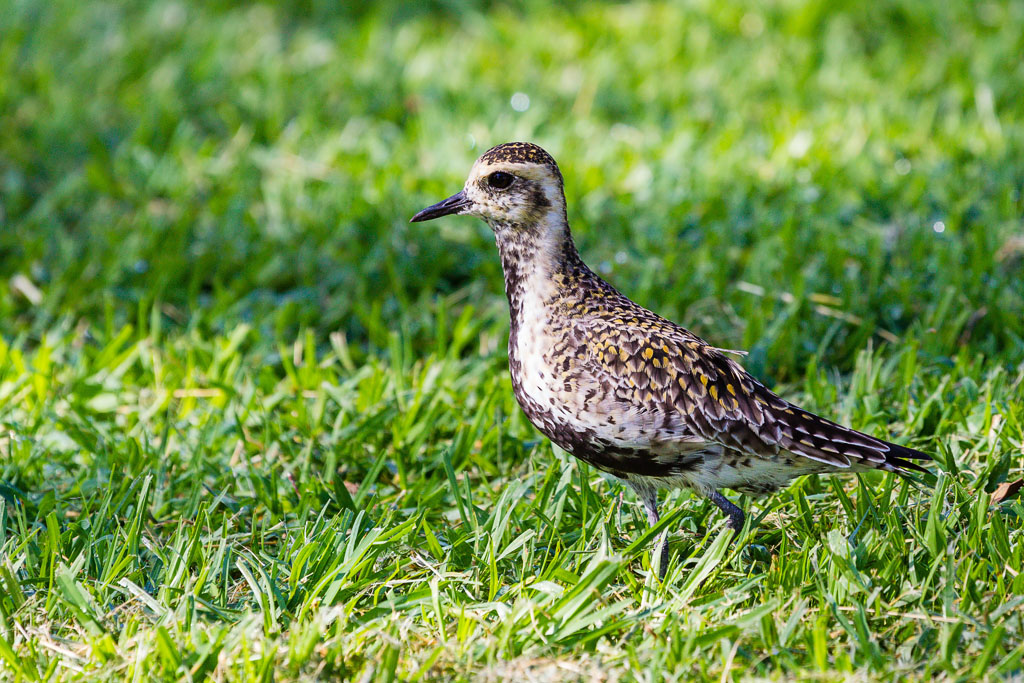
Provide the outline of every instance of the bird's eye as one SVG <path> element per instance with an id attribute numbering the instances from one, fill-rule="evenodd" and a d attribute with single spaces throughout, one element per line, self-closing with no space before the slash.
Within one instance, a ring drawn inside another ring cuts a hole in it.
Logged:
<path id="1" fill-rule="evenodd" d="M 491 174 L 487 177 L 488 184 L 492 187 L 498 189 L 506 189 L 511 185 L 514 179 L 514 176 L 508 173 L 498 171 Z"/>

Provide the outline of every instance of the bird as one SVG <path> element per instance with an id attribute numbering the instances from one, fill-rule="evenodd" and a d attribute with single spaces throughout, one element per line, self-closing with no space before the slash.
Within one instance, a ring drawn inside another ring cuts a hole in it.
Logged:
<path id="1" fill-rule="evenodd" d="M 905 476 L 927 470 L 916 462 L 931 460 L 928 454 L 856 431 L 803 409 L 775 394 L 726 353 L 688 330 L 633 302 L 585 265 L 570 233 L 562 173 L 552 156 L 533 142 L 508 142 L 489 149 L 476 160 L 461 191 L 415 214 L 410 222 L 423 222 L 451 215 L 470 215 L 484 220 L 494 233 L 510 312 L 508 359 L 514 396 L 531 423 L 552 442 L 585 463 L 617 477 L 635 492 L 652 527 L 659 521 L 658 494 L 661 489 L 686 488 L 722 510 L 735 539 L 745 524 L 744 511 L 722 494 L 723 488 L 755 495 L 771 494 L 801 475 L 882 470 Z M 661 536 L 658 574 L 663 580 L 668 564 L 667 535 Z"/>

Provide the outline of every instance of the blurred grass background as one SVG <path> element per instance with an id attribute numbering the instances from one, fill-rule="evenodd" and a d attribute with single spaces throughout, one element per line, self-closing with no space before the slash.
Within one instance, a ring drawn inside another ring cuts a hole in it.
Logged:
<path id="1" fill-rule="evenodd" d="M 84 8 L 31 2 L 8 4 L 9 25 L 3 47 L 5 132 L 2 144 L 5 275 L 26 274 L 45 295 L 39 305 L 5 292 L 0 311 L 4 333 L 41 332 L 61 319 L 132 321 L 158 301 L 179 311 L 167 323 L 226 329 L 240 319 L 257 325 L 264 340 L 293 339 L 298 329 L 342 330 L 363 347 L 384 349 L 383 328 L 403 327 L 421 350 L 429 347 L 438 297 L 462 291 L 476 300 L 498 300 L 500 272 L 485 228 L 464 221 L 428 227 L 405 225 L 411 211 L 458 188 L 475 156 L 496 142 L 528 138 L 551 150 L 564 168 L 572 218 L 585 256 L 636 298 L 724 343 L 770 354 L 773 376 L 792 379 L 815 352 L 844 368 L 877 328 L 893 332 L 937 327 L 932 353 L 950 355 L 972 313 L 971 348 L 1019 361 L 1022 356 L 1022 111 L 1021 6 L 1015 3 L 931 3 L 723 5 L 580 5 L 569 14 L 538 5 L 387 4 L 351 10 L 327 5 L 244 6 L 164 3 L 91 3 Z M 812 293 L 865 323 L 851 326 L 814 313 Z M 736 291 L 741 280 L 769 291 L 765 298 Z M 529 97 L 525 112 L 511 108 L 515 92 Z M 781 292 L 793 293 L 799 306 L 777 300 Z"/>
<path id="2" fill-rule="evenodd" d="M 566 179 L 569 213 L 583 257 L 627 295 L 724 347 L 748 349 L 747 369 L 813 408 L 936 452 L 949 481 L 938 488 L 967 519 L 983 518 L 988 491 L 1020 473 L 1024 299 L 1024 3 L 838 2 L 480 3 L 268 4 L 0 0 L 0 416 L 0 482 L 5 599 L 0 599 L 6 665 L 23 676 L 98 670 L 98 661 L 119 662 L 117 674 L 259 678 L 243 657 L 217 663 L 226 642 L 284 675 L 519 675 L 482 650 L 468 654 L 445 643 L 476 641 L 502 659 L 589 664 L 597 646 L 614 676 L 643 671 L 627 635 L 643 622 L 690 644 L 677 653 L 655 637 L 659 671 L 678 676 L 845 670 L 967 674 L 982 654 L 1019 673 L 1020 619 L 980 628 L 978 614 L 945 612 L 934 633 L 876 606 L 879 623 L 832 632 L 851 594 L 813 589 L 821 611 L 776 605 L 780 627 L 732 625 L 715 639 L 693 641 L 704 627 L 663 592 L 659 609 L 635 572 L 644 553 L 630 549 L 609 572 L 586 573 L 597 540 L 621 551 L 616 534 L 638 538 L 621 506 L 605 514 L 611 483 L 550 454 L 511 402 L 504 357 L 507 312 L 488 228 L 467 218 L 410 226 L 413 212 L 458 190 L 475 156 L 494 144 L 520 139 L 539 143 L 557 158 Z M 466 604 L 489 604 L 537 580 L 636 595 L 560 638 L 530 640 L 501 608 L 473 629 L 464 625 Z M 977 585 L 973 609 L 990 613 L 1024 585 L 995 569 L 1019 561 L 1020 508 L 1005 523 L 974 528 L 948 556 L 925 515 L 930 568 L 991 541 L 999 557 L 942 579 L 950 596 Z M 736 554 L 696 593 L 704 600 L 763 570 L 769 577 L 735 593 L 757 606 L 815 580 L 784 540 L 786 523 L 762 519 L 758 545 L 775 564 Z M 406 545 L 372 544 L 328 600 L 296 560 L 318 515 L 343 540 L 373 529 Z M 775 500 L 796 515 L 806 492 L 820 516 L 860 530 L 858 513 L 899 490 L 849 481 L 850 507 L 838 485 L 808 480 Z M 472 518 L 526 505 L 501 493 L 519 479 L 541 491 L 501 533 Z M 392 622 L 374 611 L 382 586 L 400 596 L 430 589 L 457 595 L 391 608 Z M 919 643 L 903 655 L 868 641 L 875 626 Z M 678 495 L 677 509 L 694 533 L 717 518 Z M 178 543 L 192 560 L 173 581 L 160 548 Z M 789 619 L 809 644 L 768 655 Z M 373 638 L 393 629 L 422 639 L 406 651 Z M 325 608 L 344 603 L 347 617 L 323 634 Z M 799 556 L 827 551 L 809 526 Z M 506 567 L 525 546 L 550 559 Z M 203 518 L 207 536 L 182 537 L 181 524 Z M 161 656 L 131 664 L 125 643 Z M 705 549 L 687 541 L 679 562 L 698 561 Z M 434 570 L 402 563 L 422 550 Z M 931 613 L 937 588 L 913 607 Z M 910 569 L 895 585 L 924 579 Z M 480 562 L 489 541 L 494 570 Z"/>

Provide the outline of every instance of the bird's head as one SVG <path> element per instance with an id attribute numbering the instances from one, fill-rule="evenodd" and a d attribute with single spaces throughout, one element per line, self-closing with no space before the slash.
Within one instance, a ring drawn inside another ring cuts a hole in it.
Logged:
<path id="1" fill-rule="evenodd" d="M 499 236 L 506 231 L 536 230 L 548 223 L 564 223 L 565 205 L 562 176 L 553 158 L 539 146 L 523 142 L 511 142 L 496 146 L 484 153 L 474 164 L 462 191 L 438 203 L 424 209 L 411 218 L 412 222 L 426 221 L 448 215 L 472 215 L 484 219 Z"/>

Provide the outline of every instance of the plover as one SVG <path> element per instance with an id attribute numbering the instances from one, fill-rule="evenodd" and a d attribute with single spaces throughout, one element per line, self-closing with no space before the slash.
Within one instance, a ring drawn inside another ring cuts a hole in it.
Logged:
<path id="1" fill-rule="evenodd" d="M 772 493 L 800 475 L 877 469 L 905 474 L 910 470 L 926 471 L 913 461 L 931 459 L 927 454 L 855 431 L 802 409 L 776 395 L 724 353 L 682 327 L 632 302 L 588 268 L 577 253 L 568 224 L 562 176 L 554 159 L 538 145 L 514 141 L 489 149 L 475 162 L 462 191 L 415 214 L 414 223 L 454 214 L 479 216 L 495 233 L 511 315 L 508 357 L 515 398 L 533 424 L 559 447 L 597 468 L 621 478 L 636 492 L 652 525 L 658 521 L 658 489 L 683 486 L 710 500 L 726 514 L 728 526 L 737 532 L 744 526 L 744 511 L 721 495 L 721 488 L 756 494 Z M 658 567 L 662 576 L 668 564 L 667 544 L 663 537 Z"/>

